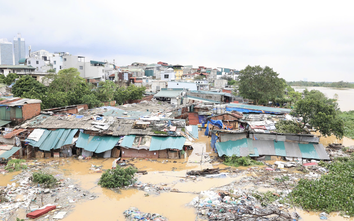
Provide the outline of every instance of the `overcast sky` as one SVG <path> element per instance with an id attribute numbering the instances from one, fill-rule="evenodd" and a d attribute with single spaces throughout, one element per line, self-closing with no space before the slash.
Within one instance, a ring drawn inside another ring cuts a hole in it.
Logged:
<path id="1" fill-rule="evenodd" d="M 347 81 L 354 82 L 354 1 L 283 1 L 260 0 L 256 1 L 205 1 L 181 0 L 177 1 L 131 0 L 114 1 L 110 0 L 91 1 L 91 0 L 32 1 L 0 0 L 0 38 L 12 39 L 19 33 L 25 38 L 26 46 L 32 45 L 32 51 L 43 49 L 53 52 L 64 51 L 76 55 L 83 55 L 92 59 L 114 61 L 119 65 L 126 65 L 135 62 L 154 63 L 161 61 L 176 64 L 199 66 L 236 68 L 240 70 L 249 65 L 271 66 L 285 80 L 332 81 Z"/>

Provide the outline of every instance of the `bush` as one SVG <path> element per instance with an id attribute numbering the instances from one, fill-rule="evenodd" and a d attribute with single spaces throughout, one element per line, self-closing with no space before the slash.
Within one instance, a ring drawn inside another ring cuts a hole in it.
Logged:
<path id="1" fill-rule="evenodd" d="M 134 179 L 134 175 L 137 171 L 138 170 L 132 167 L 129 167 L 125 169 L 120 167 L 115 168 L 117 169 L 110 169 L 103 173 L 97 185 L 101 185 L 102 187 L 109 188 L 115 188 L 120 187 L 127 186 L 133 183 Z"/>
<path id="2" fill-rule="evenodd" d="M 21 164 L 27 161 L 23 160 L 24 159 L 13 159 L 9 161 L 8 162 L 5 168 L 5 170 L 6 170 L 10 172 L 17 171 L 24 169 L 28 168 L 26 167 L 28 166 Z"/>
<path id="3" fill-rule="evenodd" d="M 341 211 L 351 216 L 354 216 L 354 206 L 353 202 L 354 198 L 354 162 L 352 158 L 336 158 L 332 163 L 326 165 L 327 169 L 329 169 L 329 173 L 325 175 L 322 175 L 320 179 L 313 180 L 301 179 L 298 184 L 293 190 L 292 195 L 293 193 L 294 202 L 299 205 L 305 210 L 324 211 L 328 213 L 333 212 Z"/>
<path id="4" fill-rule="evenodd" d="M 238 167 L 239 166 L 244 166 L 259 165 L 263 165 L 263 163 L 261 162 L 256 161 L 252 159 L 248 156 L 244 157 L 238 157 L 235 155 L 234 155 L 231 157 L 226 156 L 224 160 L 224 164 L 230 166 Z"/>
<path id="5" fill-rule="evenodd" d="M 33 181 L 40 184 L 44 184 L 45 187 L 53 187 L 57 182 L 53 175 L 41 172 L 35 172 L 32 174 L 33 180 Z"/>

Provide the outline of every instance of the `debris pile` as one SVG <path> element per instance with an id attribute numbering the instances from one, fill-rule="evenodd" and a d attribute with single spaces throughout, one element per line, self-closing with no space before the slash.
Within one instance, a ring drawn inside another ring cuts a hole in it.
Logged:
<path id="1" fill-rule="evenodd" d="M 167 218 L 164 217 L 156 213 L 144 213 L 142 212 L 138 209 L 134 207 L 131 207 L 123 213 L 126 219 L 126 221 L 135 221 L 142 220 L 159 221 L 167 221 Z"/>

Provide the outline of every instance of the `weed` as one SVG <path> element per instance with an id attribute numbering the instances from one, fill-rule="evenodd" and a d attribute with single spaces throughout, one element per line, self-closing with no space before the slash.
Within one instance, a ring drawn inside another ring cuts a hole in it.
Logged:
<path id="1" fill-rule="evenodd" d="M 292 191 L 294 202 L 299 205 L 305 210 L 324 211 L 328 213 L 341 211 L 351 216 L 354 216 L 354 162 L 351 158 L 341 157 L 342 158 L 337 158 L 331 163 L 326 165 L 326 167 L 329 171 L 327 175 L 322 175 L 320 179 L 313 180 L 301 179 L 296 187 Z"/>
<path id="2" fill-rule="evenodd" d="M 280 196 L 277 194 L 272 193 L 274 192 L 268 191 L 266 193 L 262 193 L 256 192 L 252 194 L 256 199 L 260 201 L 261 205 L 265 207 L 266 206 L 270 204 L 279 199 L 280 199 Z"/>
<path id="3" fill-rule="evenodd" d="M 226 156 L 224 160 L 224 164 L 230 166 L 236 166 L 234 167 L 243 166 L 260 165 L 264 165 L 262 164 L 264 163 L 256 161 L 252 159 L 248 156 L 244 157 L 238 157 L 235 155 L 234 155 L 231 157 Z"/>
<path id="4" fill-rule="evenodd" d="M 349 149 L 349 147 L 343 147 L 342 150 L 343 152 L 347 152 Z"/>
<path id="5" fill-rule="evenodd" d="M 275 178 L 274 180 L 278 181 L 276 182 L 280 182 L 289 181 L 290 180 L 289 176 L 283 176 L 280 178 Z"/>
<path id="6" fill-rule="evenodd" d="M 44 184 L 45 187 L 53 187 L 57 182 L 53 175 L 42 172 L 35 172 L 32 174 L 33 180 L 33 181 L 40 184 Z"/>
<path id="7" fill-rule="evenodd" d="M 154 134 L 166 134 L 168 133 L 164 131 L 160 131 L 154 130 L 154 132 L 153 130 Z"/>
<path id="8" fill-rule="evenodd" d="M 21 159 L 10 159 L 12 160 L 8 161 L 7 166 L 6 164 L 5 170 L 10 171 L 8 172 L 18 171 L 22 169 L 26 169 L 28 167 L 25 165 L 21 163 L 27 162 L 25 160 Z"/>
<path id="9" fill-rule="evenodd" d="M 111 188 L 115 188 L 120 187 L 127 186 L 133 183 L 134 179 L 134 175 L 137 171 L 138 170 L 132 167 L 129 167 L 125 169 L 120 167 L 118 167 L 114 169 L 110 169 L 103 173 L 97 185 L 101 185 L 102 187 Z"/>

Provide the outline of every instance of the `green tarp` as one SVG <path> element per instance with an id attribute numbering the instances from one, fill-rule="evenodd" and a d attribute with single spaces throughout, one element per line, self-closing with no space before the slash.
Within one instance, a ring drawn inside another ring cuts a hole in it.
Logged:
<path id="1" fill-rule="evenodd" d="M 28 139 L 24 140 L 30 145 L 34 147 L 39 147 L 39 149 L 45 151 L 49 151 L 52 149 L 58 149 L 65 145 L 71 144 L 74 137 L 78 130 L 79 129 L 59 129 L 53 131 L 45 130 L 38 142 L 33 140 Z"/>
<path id="2" fill-rule="evenodd" d="M 234 141 L 218 142 L 214 143 L 216 148 L 219 156 L 225 155 L 228 156 L 236 155 L 241 157 L 240 148 L 248 147 L 248 155 L 253 156 L 259 156 L 259 154 L 264 155 L 270 155 L 288 157 L 294 157 L 293 150 L 298 148 L 301 152 L 301 157 L 303 158 L 312 159 L 329 160 L 328 155 L 322 154 L 320 158 L 317 151 L 325 152 L 323 145 L 317 144 L 316 149 L 314 144 L 307 144 L 293 143 L 281 141 L 264 141 L 260 140 L 254 141 L 248 138 L 244 138 L 239 140 Z M 287 150 L 285 146 L 291 146 L 291 148 Z"/>
<path id="3" fill-rule="evenodd" d="M 120 145 L 120 146 L 128 148 L 131 148 L 135 139 L 136 136 L 134 135 L 128 135 L 124 137 Z"/>
<path id="4" fill-rule="evenodd" d="M 182 150 L 186 139 L 185 137 L 161 137 L 153 136 L 151 140 L 151 143 L 149 151 L 153 151 L 169 149 L 175 149 Z"/>
<path id="5" fill-rule="evenodd" d="M 98 153 L 100 153 L 113 149 L 117 142 L 119 141 L 120 137 L 104 136 L 91 136 L 87 134 L 81 133 L 80 132 L 79 138 L 76 144 L 77 147 L 82 148 L 87 151 Z"/>
<path id="6" fill-rule="evenodd" d="M 21 147 L 17 147 L 16 146 L 12 147 L 12 149 L 7 151 L 4 153 L 0 155 L 0 159 L 3 158 L 8 159 L 10 157 L 19 150 L 21 149 Z"/>
<path id="7" fill-rule="evenodd" d="M 313 145 L 314 144 L 298 144 L 302 155 L 302 158 L 310 158 L 319 159 L 319 157 Z"/>

